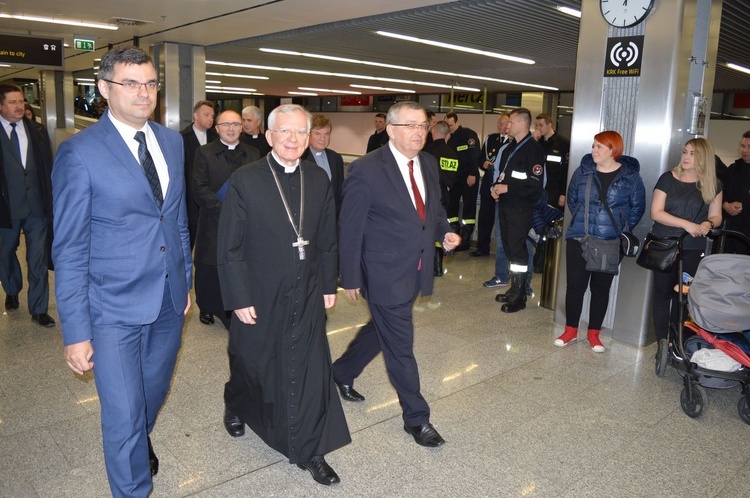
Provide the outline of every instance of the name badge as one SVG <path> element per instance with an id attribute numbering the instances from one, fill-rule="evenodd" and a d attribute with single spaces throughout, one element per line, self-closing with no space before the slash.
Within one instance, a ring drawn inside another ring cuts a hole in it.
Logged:
<path id="1" fill-rule="evenodd" d="M 469 150 L 468 149 L 468 145 L 457 146 L 456 150 L 460 152 L 461 151 Z"/>
<path id="2" fill-rule="evenodd" d="M 546 161 L 549 162 L 554 162 L 561 163 L 562 159 L 561 156 L 551 155 L 547 155 L 546 157 Z"/>
<path id="3" fill-rule="evenodd" d="M 521 180 L 525 180 L 528 178 L 527 173 L 514 170 L 511 173 L 511 178 L 513 178 Z"/>

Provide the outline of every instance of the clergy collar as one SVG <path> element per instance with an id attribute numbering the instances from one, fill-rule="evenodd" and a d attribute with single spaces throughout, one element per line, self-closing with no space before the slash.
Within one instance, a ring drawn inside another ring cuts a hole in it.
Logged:
<path id="1" fill-rule="evenodd" d="M 222 139 L 220 139 L 220 142 L 224 145 L 230 150 L 234 150 L 239 144 L 239 140 L 237 143 L 231 145 L 227 143 Z"/>
<path id="2" fill-rule="evenodd" d="M 293 173 L 297 170 L 300 163 L 298 158 L 296 161 L 294 166 L 290 167 L 283 164 L 275 153 L 275 151 L 271 150 L 272 157 L 277 165 L 281 168 L 283 168 L 284 172 L 288 174 Z"/>

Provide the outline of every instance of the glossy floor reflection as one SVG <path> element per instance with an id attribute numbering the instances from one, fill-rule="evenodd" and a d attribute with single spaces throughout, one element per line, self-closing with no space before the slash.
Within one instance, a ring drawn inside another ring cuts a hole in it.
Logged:
<path id="1" fill-rule="evenodd" d="M 218 325 L 202 325 L 194 308 L 189 315 L 172 390 L 151 437 L 161 462 L 152 497 L 325 496 L 369 497 L 600 496 L 750 496 L 750 428 L 740 420 L 736 408 L 740 390 L 708 390 L 710 405 L 701 419 L 688 419 L 679 406 L 681 379 L 673 369 L 661 380 L 654 375 L 654 345 L 641 349 L 605 340 L 606 354 L 593 354 L 585 341 L 560 349 L 551 344 L 563 327 L 552 322 L 552 311 L 537 307 L 538 297 L 530 301 L 528 310 L 509 316 L 500 312 L 492 291 L 480 285 L 492 275 L 492 260 L 461 254 L 446 259 L 447 274 L 436 282 L 435 296 L 416 303 L 416 350 L 424 393 L 432 407 L 432 422 L 448 442 L 438 450 L 419 447 L 403 430 L 398 402 L 379 357 L 355 383 L 367 400 L 363 404 L 343 403 L 354 442 L 326 457 L 341 477 L 342 484 L 329 488 L 316 484 L 307 472 L 291 465 L 249 431 L 245 438 L 233 439 L 222 429 L 223 385 L 227 377 L 226 332 Z M 23 294 L 20 310 L 0 316 L 0 497 L 103 497 L 109 494 L 102 456 L 98 401 L 92 376 L 75 377 L 62 360 L 60 328 L 45 329 L 31 322 Z M 347 302 L 341 292 L 336 308 L 329 314 L 328 331 L 333 358 L 339 356 L 367 316 L 364 302 Z M 533 286 L 538 292 L 541 278 L 536 276 Z M 57 318 L 53 299 L 49 314 Z"/>

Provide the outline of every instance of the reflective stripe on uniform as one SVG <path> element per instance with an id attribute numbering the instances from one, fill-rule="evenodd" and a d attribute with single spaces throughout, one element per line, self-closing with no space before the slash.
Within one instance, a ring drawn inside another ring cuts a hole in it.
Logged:
<path id="1" fill-rule="evenodd" d="M 511 173 L 511 177 L 516 179 L 525 180 L 529 177 L 527 175 L 525 172 L 521 172 L 513 170 Z"/>
<path id="2" fill-rule="evenodd" d="M 456 148 L 457 153 L 458 152 L 466 150 L 468 150 L 468 145 L 461 145 Z"/>
<path id="3" fill-rule="evenodd" d="M 562 157 L 557 155 L 547 155 L 546 157 L 546 161 L 550 162 L 554 162 L 561 163 L 562 161 Z"/>
<path id="4" fill-rule="evenodd" d="M 450 217 L 452 218 L 448 218 L 448 222 L 451 223 L 457 223 L 459 222 L 459 218 L 457 217 Z"/>
<path id="5" fill-rule="evenodd" d="M 510 272 L 515 273 L 526 273 L 528 270 L 528 265 L 522 265 L 511 263 L 509 267 Z"/>
<path id="6" fill-rule="evenodd" d="M 439 165 L 441 170 L 455 172 L 458 170 L 459 163 L 458 160 L 454 159 L 441 157 Z"/>

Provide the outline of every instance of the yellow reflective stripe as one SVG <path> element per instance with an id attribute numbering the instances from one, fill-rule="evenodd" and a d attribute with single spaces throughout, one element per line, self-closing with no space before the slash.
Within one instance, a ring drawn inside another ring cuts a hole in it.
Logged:
<path id="1" fill-rule="evenodd" d="M 465 219 L 461 222 L 465 225 L 474 225 L 476 222 L 476 220 L 474 219 Z"/>
<path id="2" fill-rule="evenodd" d="M 468 145 L 457 146 L 456 150 L 460 152 L 461 151 L 468 150 Z"/>
<path id="3" fill-rule="evenodd" d="M 456 223 L 460 220 L 459 219 L 458 217 L 451 217 L 453 218 L 448 218 L 448 222 L 451 223 Z"/>
<path id="4" fill-rule="evenodd" d="M 435 242 L 435 247 L 438 248 L 442 248 L 442 243 L 438 242 Z"/>
<path id="5" fill-rule="evenodd" d="M 458 161 L 454 159 L 441 157 L 440 160 L 440 166 L 441 170 L 448 171 L 456 172 L 459 164 Z"/>

